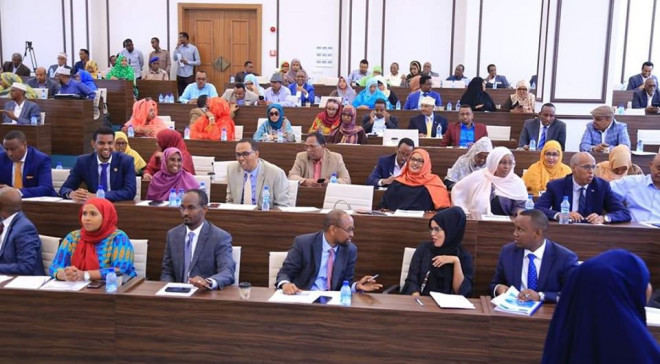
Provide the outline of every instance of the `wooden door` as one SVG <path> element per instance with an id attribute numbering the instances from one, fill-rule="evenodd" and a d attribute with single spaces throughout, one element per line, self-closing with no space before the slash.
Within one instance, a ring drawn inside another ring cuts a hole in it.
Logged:
<path id="1" fill-rule="evenodd" d="M 243 65 L 246 60 L 252 60 L 256 72 L 261 73 L 261 22 L 261 5 L 225 5 L 203 4 L 179 4 L 180 30 L 188 32 L 191 42 L 200 50 L 201 66 L 197 69 L 206 71 L 208 82 L 213 83 L 221 95 L 224 83 L 230 81 L 230 77 L 243 69 Z M 222 56 L 230 65 L 224 71 L 214 66 L 215 61 Z"/>

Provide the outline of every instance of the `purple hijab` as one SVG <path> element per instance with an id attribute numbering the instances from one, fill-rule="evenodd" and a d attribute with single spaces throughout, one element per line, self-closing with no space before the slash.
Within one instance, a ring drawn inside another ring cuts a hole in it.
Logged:
<path id="1" fill-rule="evenodd" d="M 171 174 L 167 167 L 167 161 L 171 155 L 177 153 L 181 156 L 181 151 L 177 148 L 171 147 L 164 150 L 161 160 L 161 169 L 153 177 L 149 185 L 146 198 L 149 200 L 168 201 L 170 190 L 173 188 L 177 190 L 182 189 L 185 191 L 199 188 L 199 184 L 195 179 L 193 175 L 186 171 L 185 171 L 182 166 L 176 174 Z"/>

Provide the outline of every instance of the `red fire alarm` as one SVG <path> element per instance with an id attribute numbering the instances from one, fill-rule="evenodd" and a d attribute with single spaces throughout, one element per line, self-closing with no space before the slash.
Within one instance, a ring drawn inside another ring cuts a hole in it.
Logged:
<path id="1" fill-rule="evenodd" d="M 272 26 L 270 28 L 271 33 L 272 32 L 276 32 L 276 27 Z"/>

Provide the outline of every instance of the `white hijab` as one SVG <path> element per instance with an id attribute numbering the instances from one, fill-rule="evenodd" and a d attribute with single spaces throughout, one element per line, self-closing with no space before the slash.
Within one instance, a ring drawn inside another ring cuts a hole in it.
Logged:
<path id="1" fill-rule="evenodd" d="M 486 161 L 486 167 L 472 173 L 455 184 L 452 190 L 451 195 L 453 204 L 462 208 L 466 213 L 475 212 L 482 214 L 491 214 L 490 202 L 491 190 L 494 187 L 496 195 L 508 198 L 514 200 L 526 200 L 528 195 L 526 187 L 522 179 L 514 173 L 514 168 L 512 168 L 507 176 L 503 177 L 494 176 L 500 161 L 504 156 L 509 155 L 515 161 L 512 153 L 508 148 L 502 147 L 495 147 L 489 154 Z"/>

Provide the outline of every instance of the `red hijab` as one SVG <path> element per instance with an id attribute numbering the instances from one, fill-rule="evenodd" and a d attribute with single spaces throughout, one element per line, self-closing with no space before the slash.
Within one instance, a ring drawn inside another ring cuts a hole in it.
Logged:
<path id="1" fill-rule="evenodd" d="M 156 133 L 156 140 L 161 152 L 171 147 L 174 147 L 180 150 L 182 158 L 184 171 L 185 170 L 194 175 L 195 171 L 192 158 L 180 133 L 174 130 L 166 129 Z M 153 177 L 160 169 L 161 165 L 159 157 L 156 157 L 157 150 L 151 157 L 145 170 L 145 173 L 150 173 Z"/>
<path id="2" fill-rule="evenodd" d="M 321 120 L 321 121 L 326 127 L 334 129 L 339 126 L 341 122 L 341 118 L 342 106 L 339 102 L 334 99 L 329 99 L 326 104 L 326 108 L 321 112 L 317 114 L 317 118 Z M 327 107 L 331 104 L 337 105 L 338 109 L 333 117 L 328 116 Z"/>
<path id="3" fill-rule="evenodd" d="M 423 186 L 428 190 L 436 209 L 447 207 L 451 205 L 447 189 L 440 177 L 432 173 L 432 167 L 429 153 L 423 149 L 417 149 L 411 154 L 411 158 L 415 156 L 422 157 L 424 161 L 422 168 L 417 174 L 409 170 L 410 159 L 406 163 L 400 175 L 395 180 L 405 185 L 416 187 L 417 186 Z"/>
<path id="4" fill-rule="evenodd" d="M 102 223 L 99 229 L 91 232 L 81 227 L 80 240 L 72 257 L 72 265 L 81 270 L 98 270 L 100 266 L 99 260 L 96 251 L 96 245 L 116 231 L 117 227 L 118 218 L 116 210 L 113 204 L 108 200 L 101 198 L 94 198 L 87 201 L 81 208 L 79 214 L 79 218 L 82 227 L 82 217 L 84 207 L 91 204 L 98 209 L 102 217 Z"/>
<path id="5" fill-rule="evenodd" d="M 215 116 L 215 124 L 211 125 L 209 120 L 206 114 L 202 114 L 191 126 L 191 139 L 221 140 L 222 129 L 225 129 L 227 133 L 227 140 L 231 141 L 235 140 L 235 124 L 230 115 L 230 107 L 226 100 L 220 97 L 214 97 L 207 100 L 208 110 Z"/>

